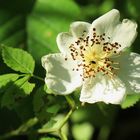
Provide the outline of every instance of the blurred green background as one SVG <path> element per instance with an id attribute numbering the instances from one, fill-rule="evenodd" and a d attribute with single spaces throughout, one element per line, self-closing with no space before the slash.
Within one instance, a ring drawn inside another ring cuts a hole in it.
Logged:
<path id="1" fill-rule="evenodd" d="M 139 12 L 140 10 L 140 5 L 138 0 L 0 0 L 0 44 L 4 44 L 12 47 L 21 48 L 29 52 L 33 56 L 36 61 L 36 66 L 35 73 L 41 77 L 45 77 L 45 72 L 42 67 L 40 60 L 42 56 L 51 53 L 58 52 L 56 41 L 56 37 L 58 33 L 68 31 L 70 23 L 74 21 L 86 21 L 92 23 L 93 20 L 112 9 L 115 8 L 119 10 L 121 14 L 121 19 L 126 18 L 134 20 L 138 23 L 138 35 L 136 40 L 133 45 L 132 51 L 140 53 L 139 45 L 140 43 L 140 36 L 139 32 L 140 16 Z M 124 110 L 119 106 L 101 104 L 87 105 L 75 111 L 68 123 L 68 136 L 70 140 L 136 140 L 140 140 L 140 105 L 138 101 L 135 106 L 128 108 Z M 38 117 L 41 123 L 38 125 L 44 124 L 45 117 L 48 118 L 48 114 L 44 113 L 49 105 L 49 102 L 45 103 L 44 94 L 40 95 L 33 93 L 16 104 L 15 103 L 11 104 L 2 105 L 2 101 L 3 97 L 2 91 L 0 91 L 0 136 L 15 129 L 28 119 L 34 117 L 34 116 Z M 24 135 L 16 137 L 10 138 L 8 140 L 57 140 L 52 135 L 46 136 L 39 135 L 35 134 L 36 135 Z M 3 63 L 2 59 L 0 57 L 0 74 L 11 72 L 11 70 L 7 67 Z M 51 100 L 51 103 L 55 102 L 55 99 L 65 103 L 63 97 L 54 97 L 49 95 L 48 100 Z M 40 102 L 37 104 L 44 104 L 44 106 L 41 106 L 43 111 L 38 113 L 36 107 L 36 102 Z M 62 112 L 62 113 L 68 109 L 66 104 L 63 111 L 63 108 L 58 111 Z M 39 88 L 42 84 L 36 81 Z M 35 126 L 31 129 L 35 129 L 39 126 Z M 136 98 L 137 102 L 140 97 Z M 75 100 L 78 98 L 74 96 Z"/>

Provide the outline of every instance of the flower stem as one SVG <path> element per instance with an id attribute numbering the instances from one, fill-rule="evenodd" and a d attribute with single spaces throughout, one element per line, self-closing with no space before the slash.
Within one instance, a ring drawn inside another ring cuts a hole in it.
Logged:
<path id="1" fill-rule="evenodd" d="M 71 109 L 67 114 L 63 120 L 57 128 L 50 128 L 46 129 L 42 128 L 44 129 L 40 129 L 36 132 L 41 133 L 48 133 L 59 132 L 59 134 L 62 128 L 68 120 L 73 112 L 75 110 Z"/>
<path id="2" fill-rule="evenodd" d="M 36 75 L 33 75 L 31 76 L 39 80 L 44 82 L 44 79 Z"/>
<path id="3" fill-rule="evenodd" d="M 61 140 L 68 140 L 66 135 L 61 131 L 63 130 L 60 130 L 59 133 Z"/>
<path id="4" fill-rule="evenodd" d="M 61 122 L 57 128 L 44 129 L 40 129 L 39 128 L 38 133 L 49 133 L 58 132 L 59 136 L 60 136 L 61 140 L 67 140 L 67 139 L 66 135 L 62 132 L 63 125 L 64 126 L 70 117 L 73 112 L 74 112 L 75 108 L 75 103 L 73 99 L 69 96 L 65 96 L 65 97 L 71 108 L 64 118 L 62 122 Z"/>
<path id="5" fill-rule="evenodd" d="M 70 95 L 65 96 L 66 99 L 69 104 L 69 106 L 72 108 L 70 109 L 75 109 L 75 103 L 73 99 L 72 99 Z"/>
<path id="6" fill-rule="evenodd" d="M 67 114 L 64 119 L 61 123 L 59 127 L 60 130 L 62 127 L 63 127 L 70 117 L 74 110 L 72 108 Z"/>
<path id="7" fill-rule="evenodd" d="M 3 140 L 14 136 L 23 135 L 27 135 L 31 133 L 34 133 L 32 134 L 37 133 L 43 134 L 46 133 L 44 134 L 49 133 L 58 132 L 59 136 L 60 136 L 61 140 L 68 140 L 66 135 L 62 132 L 62 128 L 66 123 L 70 117 L 73 112 L 74 112 L 75 108 L 75 103 L 71 97 L 70 96 L 66 96 L 66 99 L 69 104 L 71 108 L 62 121 L 58 127 L 54 128 L 44 129 L 44 128 L 36 130 L 38 131 L 33 132 L 29 132 L 28 129 L 32 127 L 36 124 L 37 124 L 38 120 L 36 117 L 34 118 L 29 119 L 28 121 L 23 124 L 17 129 L 7 133 L 2 136 L 0 136 L 0 140 Z M 36 76 L 34 77 L 38 78 L 41 80 L 43 79 L 41 78 L 37 76 L 37 77 Z"/>
<path id="8" fill-rule="evenodd" d="M 34 118 L 32 118 L 28 120 L 28 121 L 23 124 L 17 129 L 7 133 L 2 136 L 0 136 L 0 140 L 2 140 L 15 136 L 26 134 L 26 131 L 30 128 L 34 126 L 36 123 L 37 125 L 38 119 L 36 117 Z"/>

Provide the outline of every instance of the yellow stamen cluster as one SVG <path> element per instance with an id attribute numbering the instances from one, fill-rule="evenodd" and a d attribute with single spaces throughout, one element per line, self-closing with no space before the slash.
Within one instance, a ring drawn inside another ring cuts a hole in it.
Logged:
<path id="1" fill-rule="evenodd" d="M 114 66 L 120 64 L 111 60 L 112 55 L 113 56 L 117 56 L 119 55 L 118 50 L 121 46 L 120 44 L 116 42 L 114 43 L 110 43 L 110 37 L 106 37 L 105 33 L 101 34 L 103 35 L 98 35 L 96 34 L 96 30 L 97 29 L 93 28 L 93 34 L 89 36 L 84 37 L 86 32 L 87 31 L 83 31 L 83 33 L 82 37 L 78 38 L 74 43 L 69 46 L 70 52 L 71 52 L 71 56 L 73 60 L 81 60 L 81 64 L 77 64 L 77 68 L 74 68 L 72 69 L 78 71 L 82 66 L 83 72 L 83 74 L 81 75 L 83 79 L 91 77 L 95 77 L 98 72 L 100 72 L 107 75 L 111 77 L 114 75 L 115 69 L 118 69 L 118 66 L 117 68 Z M 92 36 L 92 38 L 89 37 Z"/>

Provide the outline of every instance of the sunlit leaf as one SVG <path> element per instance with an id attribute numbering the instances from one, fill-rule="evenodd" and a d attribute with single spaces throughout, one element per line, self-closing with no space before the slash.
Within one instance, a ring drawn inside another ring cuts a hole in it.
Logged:
<path id="1" fill-rule="evenodd" d="M 16 71 L 19 71 L 23 73 L 28 73 L 32 74 L 34 70 L 35 64 L 35 63 L 31 55 L 25 51 L 21 49 L 14 48 L 3 46 L 2 49 L 2 56 L 5 63 L 11 68 Z"/>
<path id="2" fill-rule="evenodd" d="M 5 92 L 2 97 L 1 106 L 3 107 L 5 106 L 9 108 L 10 109 L 12 108 L 15 103 L 16 105 L 16 101 L 17 101 L 21 98 L 26 97 L 26 95 L 30 94 L 33 89 L 35 85 L 28 82 L 29 78 L 29 76 L 24 76 L 26 77 L 21 78 L 15 82 L 10 84 L 9 86 Z"/>
<path id="3" fill-rule="evenodd" d="M 125 100 L 124 101 L 121 105 L 122 108 L 124 109 L 134 106 L 140 99 L 140 95 L 139 94 L 135 94 L 133 95 L 127 95 Z"/>
<path id="4" fill-rule="evenodd" d="M 16 81 L 15 84 L 18 88 L 19 86 L 19 89 L 24 91 L 24 93 L 28 95 L 29 94 L 30 94 L 35 86 L 35 84 L 33 83 L 28 82 L 28 81 L 30 77 L 31 76 L 26 76 Z"/>
<path id="5" fill-rule="evenodd" d="M 51 128 L 57 123 L 57 121 L 53 119 L 50 119 L 43 127 L 44 129 Z"/>
<path id="6" fill-rule="evenodd" d="M 14 74 L 10 73 L 12 74 L 6 74 L 0 75 L 0 88 L 3 88 L 1 87 L 6 86 L 7 83 L 12 82 L 18 79 L 19 77 L 19 75 L 18 74 Z"/>

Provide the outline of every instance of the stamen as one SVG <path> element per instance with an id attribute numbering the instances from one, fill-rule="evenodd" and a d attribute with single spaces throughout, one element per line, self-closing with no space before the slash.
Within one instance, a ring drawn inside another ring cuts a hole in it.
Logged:
<path id="1" fill-rule="evenodd" d="M 96 33 L 96 28 L 93 28 L 93 31 L 92 38 L 88 37 L 90 36 L 84 37 L 86 32 L 87 31 L 83 31 L 82 37 L 78 38 L 75 42 L 75 43 L 70 45 L 69 47 L 71 54 L 72 59 L 74 60 L 78 60 L 83 61 L 79 64 L 77 64 L 77 68 L 73 68 L 73 72 L 74 70 L 78 71 L 83 68 L 83 72 L 84 73 L 80 74 L 84 82 L 84 79 L 97 76 L 95 75 L 100 72 L 112 78 L 115 74 L 115 70 L 119 70 L 120 68 L 118 67 L 119 63 L 117 62 L 112 61 L 112 59 L 119 56 L 118 49 L 122 46 L 117 42 L 111 43 L 109 42 L 110 38 L 111 37 L 106 36 L 106 34 L 104 33 L 100 35 Z M 67 60 L 67 58 L 64 59 Z"/>
<path id="2" fill-rule="evenodd" d="M 96 64 L 96 63 L 93 59 L 91 62 L 92 64 Z"/>

